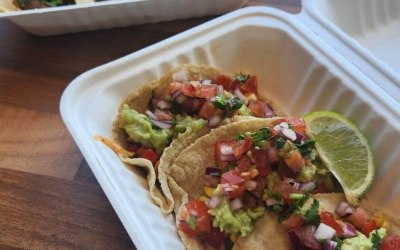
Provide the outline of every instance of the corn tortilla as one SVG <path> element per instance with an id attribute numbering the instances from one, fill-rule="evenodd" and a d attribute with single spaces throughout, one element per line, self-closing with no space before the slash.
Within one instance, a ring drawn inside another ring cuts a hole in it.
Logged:
<path id="1" fill-rule="evenodd" d="M 133 161 L 123 161 L 129 164 L 135 163 L 136 166 L 143 167 L 149 171 L 148 183 L 152 199 L 161 209 L 165 213 L 170 213 L 174 208 L 174 199 L 168 184 L 166 172 L 183 149 L 187 147 L 199 138 L 212 131 L 208 126 L 201 130 L 184 137 L 177 136 L 164 151 L 160 158 L 157 166 L 149 166 L 147 160 L 146 163 L 137 160 Z M 143 113 L 148 109 L 148 105 L 153 95 L 160 95 L 168 86 L 173 80 L 173 73 L 183 70 L 187 70 L 190 80 L 213 79 L 222 72 L 214 67 L 203 65 L 182 65 L 169 71 L 159 79 L 150 82 L 144 85 L 140 88 L 130 93 L 120 106 L 119 110 L 121 110 L 123 105 L 127 104 L 138 112 Z M 114 140 L 125 148 L 125 131 L 118 126 L 119 114 L 113 124 L 113 130 Z M 272 107 L 276 114 L 281 115 L 285 115 L 285 113 L 273 100 L 261 97 L 265 101 Z M 226 119 L 222 125 L 231 123 L 240 120 L 247 119 L 250 117 L 236 117 Z M 156 185 L 158 180 L 161 190 Z M 154 175 L 156 178 L 150 177 Z"/>
<path id="2" fill-rule="evenodd" d="M 217 165 L 214 156 L 214 147 L 216 142 L 226 140 L 231 140 L 237 133 L 251 132 L 255 132 L 264 127 L 270 126 L 279 117 L 267 119 L 253 118 L 229 124 L 213 130 L 208 134 L 199 139 L 184 150 L 181 153 L 175 160 L 173 164 L 167 171 L 168 179 L 168 183 L 175 200 L 175 213 L 179 214 L 180 209 L 191 199 L 198 199 L 203 193 L 205 168 Z M 271 212 L 267 211 L 264 215 L 255 222 L 253 230 L 249 236 L 237 238 L 234 242 L 233 249 L 292 249 L 291 244 L 287 234 L 277 222 L 277 217 Z M 333 214 L 339 202 L 347 200 L 343 193 L 325 193 L 321 194 L 313 194 L 304 205 L 309 208 L 314 198 L 319 201 L 319 212 L 325 211 Z M 396 234 L 400 234 L 400 221 L 398 216 L 389 213 L 382 208 L 371 203 L 367 197 L 361 200 L 360 206 L 372 215 L 379 211 L 383 214 L 387 222 L 389 233 Z M 203 245 L 194 238 L 189 237 L 179 230 L 177 230 L 186 249 L 207 249 L 207 246 Z M 175 225 L 179 226 L 179 221 L 177 220 Z"/>

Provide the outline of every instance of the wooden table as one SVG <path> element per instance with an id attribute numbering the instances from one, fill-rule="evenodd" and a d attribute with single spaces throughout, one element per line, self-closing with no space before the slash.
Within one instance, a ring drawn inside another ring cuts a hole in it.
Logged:
<path id="1" fill-rule="evenodd" d="M 207 21 L 216 17 L 205 17 L 194 19 L 90 32 L 49 37 L 37 37 L 26 32 L 7 20 L 0 20 L 0 249 L 22 248 L 27 249 L 136 249 L 133 244 L 62 121 L 59 112 L 59 103 L 61 95 L 66 86 L 78 75 L 97 66 L 131 53 Z M 297 12 L 300 8 L 300 0 L 250 0 L 250 5 L 268 4 L 292 12 Z"/>

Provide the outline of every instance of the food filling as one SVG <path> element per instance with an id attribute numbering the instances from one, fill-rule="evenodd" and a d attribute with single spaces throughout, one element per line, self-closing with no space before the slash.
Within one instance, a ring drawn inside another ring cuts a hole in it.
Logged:
<path id="1" fill-rule="evenodd" d="M 185 70 L 174 73 L 172 82 L 167 87 L 162 94 L 152 97 L 145 114 L 140 113 L 126 105 L 123 106 L 118 123 L 120 128 L 124 129 L 126 133 L 127 150 L 134 152 L 136 157 L 146 158 L 156 164 L 161 154 L 174 138 L 185 136 L 197 131 L 201 130 L 206 126 L 213 128 L 223 124 L 225 120 L 230 118 L 236 115 L 266 118 L 275 116 L 275 112 L 267 103 L 260 99 L 257 89 L 257 77 L 240 73 L 236 74 L 232 77 L 224 75 L 219 75 L 213 79 L 191 80 Z"/>
<path id="2" fill-rule="evenodd" d="M 229 249 L 238 237 L 245 237 L 252 233 L 255 222 L 268 210 L 275 213 L 278 221 L 290 239 L 293 249 L 400 249 L 400 236 L 388 235 L 386 229 L 388 225 L 381 213 L 370 214 L 360 207 L 355 207 L 344 201 L 340 202 L 334 212 L 320 211 L 320 205 L 318 199 L 314 198 L 316 194 L 337 191 L 342 191 L 331 173 L 322 163 L 314 146 L 315 142 L 307 137 L 305 132 L 306 126 L 302 118 L 290 118 L 276 119 L 271 126 L 263 128 L 256 132 L 250 132 L 239 134 L 230 140 L 218 141 L 215 145 L 215 157 L 216 165 L 207 167 L 204 174 L 204 191 L 202 196 L 198 199 L 191 200 L 182 208 L 177 216 L 180 231 L 216 249 Z"/>

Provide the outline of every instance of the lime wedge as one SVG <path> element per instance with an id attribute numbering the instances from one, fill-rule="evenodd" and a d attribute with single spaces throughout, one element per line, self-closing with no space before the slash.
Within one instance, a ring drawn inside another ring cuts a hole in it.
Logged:
<path id="1" fill-rule="evenodd" d="M 316 148 L 323 162 L 336 178 L 343 188 L 345 195 L 350 204 L 357 205 L 359 199 L 365 192 L 373 181 L 375 170 L 372 154 L 368 143 L 365 137 L 362 133 L 352 122 L 342 115 L 329 111 L 315 111 L 304 116 L 308 136 L 315 141 Z"/>

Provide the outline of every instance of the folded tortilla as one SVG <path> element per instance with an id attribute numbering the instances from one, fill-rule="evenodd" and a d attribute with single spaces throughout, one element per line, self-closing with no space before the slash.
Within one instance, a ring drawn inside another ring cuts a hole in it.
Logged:
<path id="1" fill-rule="evenodd" d="M 235 137 L 238 133 L 255 132 L 264 127 L 267 127 L 280 118 L 279 117 L 266 119 L 252 118 L 227 125 L 213 130 L 207 135 L 201 138 L 184 150 L 181 153 L 175 160 L 172 166 L 167 170 L 168 182 L 175 201 L 174 211 L 178 214 L 180 209 L 190 200 L 195 199 L 199 199 L 203 193 L 204 181 L 204 174 L 207 167 L 216 165 L 214 154 L 215 143 L 219 141 L 230 140 Z M 239 237 L 234 243 L 233 249 L 292 249 L 291 244 L 287 234 L 278 223 L 276 215 L 267 210 L 264 215 L 255 222 L 253 230 L 249 236 L 245 237 Z M 340 201 L 345 201 L 345 196 L 341 193 L 326 193 L 312 195 L 304 205 L 310 207 L 313 199 L 319 200 L 319 212 L 325 211 L 333 214 Z M 381 207 L 373 204 L 365 197 L 361 202 L 361 206 L 372 215 L 377 211 L 381 212 L 390 226 L 389 233 L 400 234 L 400 219 L 395 215 L 389 213 Z M 178 230 L 179 234 L 186 249 L 204 249 L 207 247 L 199 242 L 195 239 Z M 177 228 L 180 221 L 176 221 Z"/>
<path id="2" fill-rule="evenodd" d="M 167 180 L 166 172 L 180 153 L 183 150 L 199 138 L 210 132 L 211 128 L 206 126 L 201 130 L 186 136 L 179 136 L 171 142 L 171 144 L 165 149 L 160 158 L 157 166 L 149 165 L 149 161 L 145 160 L 131 159 L 129 163 L 140 167 L 144 167 L 149 172 L 148 177 L 148 183 L 152 199 L 161 209 L 165 213 L 171 213 L 174 207 L 174 199 L 169 187 Z M 222 72 L 214 67 L 203 65 L 182 65 L 164 74 L 160 79 L 149 82 L 138 89 L 129 94 L 127 98 L 121 103 L 120 110 L 125 103 L 130 107 L 141 113 L 145 113 L 153 94 L 157 96 L 163 92 L 173 80 L 173 74 L 183 70 L 187 70 L 190 80 L 213 79 Z M 118 127 L 119 115 L 114 122 L 114 137 L 115 141 L 125 147 L 125 135 L 124 130 Z M 268 103 L 278 115 L 284 115 L 285 113 L 277 104 L 270 99 L 262 97 L 260 98 Z M 225 124 L 231 123 L 240 120 L 250 118 L 236 116 L 225 120 Z M 157 180 L 160 185 L 160 190 L 156 184 Z"/>

